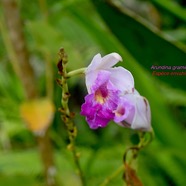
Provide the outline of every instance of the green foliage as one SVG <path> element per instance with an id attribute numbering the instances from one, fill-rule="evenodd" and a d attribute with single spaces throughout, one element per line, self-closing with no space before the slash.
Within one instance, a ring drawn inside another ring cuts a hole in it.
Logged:
<path id="1" fill-rule="evenodd" d="M 88 1 L 84 0 L 60 1 L 49 0 L 48 5 L 49 18 L 44 19 L 37 1 L 33 1 L 28 4 L 24 1 L 20 1 L 22 19 L 27 20 L 24 28 L 30 52 L 31 58 L 38 81 L 40 95 L 45 94 L 46 74 L 45 70 L 48 58 L 51 65 L 54 79 L 58 77 L 56 64 L 58 59 L 57 54 L 60 47 L 64 47 L 69 57 L 68 70 L 87 66 L 92 58 L 97 53 L 106 54 L 112 52 L 118 52 L 123 58 L 123 62 L 119 64 L 131 71 L 134 76 L 137 90 L 149 100 L 152 113 L 152 123 L 155 133 L 155 138 L 152 144 L 141 151 L 135 165 L 141 179 L 145 186 L 174 185 L 182 186 L 186 185 L 185 172 L 186 165 L 185 150 L 185 123 L 186 119 L 185 76 L 152 76 L 151 65 L 167 65 L 174 66 L 184 65 L 186 60 L 185 29 L 183 22 L 185 23 L 185 8 L 178 6 L 171 6 L 172 2 L 155 0 L 149 1 L 162 9 L 157 9 L 162 17 L 167 11 L 170 20 L 174 22 L 175 17 L 180 20 L 180 26 L 169 28 L 170 32 L 152 27 L 150 23 L 135 12 L 129 10 L 121 4 L 122 1 L 108 1 L 96 0 Z M 0 57 L 0 129 L 1 151 L 0 158 L 0 185 L 16 185 L 41 186 L 43 182 L 41 162 L 35 148 L 30 150 L 35 144 L 33 137 L 26 129 L 20 117 L 19 110 L 20 103 L 24 100 L 24 96 L 21 84 L 9 65 L 4 48 L 0 48 Z M 136 131 L 122 128 L 111 122 L 107 128 L 94 131 L 89 129 L 83 117 L 79 116 L 80 106 L 86 93 L 83 76 L 70 79 L 70 89 L 72 94 L 70 103 L 73 111 L 77 113 L 75 119 L 78 129 L 77 143 L 81 154 L 80 158 L 89 186 L 100 185 L 102 181 L 122 164 L 122 157 L 125 149 L 132 143 L 136 143 Z M 63 186 L 80 185 L 79 179 L 75 173 L 72 157 L 66 149 L 67 137 L 58 112 L 51 128 L 54 147 L 56 151 L 55 158 L 58 171 L 58 180 Z M 57 108 L 60 104 L 61 92 L 54 81 L 54 101 Z M 108 185 L 123 185 L 122 173 Z M 180 33 L 175 31 L 182 29 Z M 4 39 L 0 38 L 1 44 Z"/>
<path id="2" fill-rule="evenodd" d="M 172 1 L 160 0 L 151 0 L 153 3 L 160 7 L 164 9 L 171 14 L 175 16 L 181 20 L 185 22 L 186 22 L 186 13 L 185 9 L 180 6 L 176 1 Z"/>
<path id="3" fill-rule="evenodd" d="M 47 23 L 43 21 L 33 21 L 29 23 L 28 23 L 27 27 L 28 27 L 29 32 L 32 33 L 32 34 L 34 38 L 34 44 L 33 48 L 37 48 L 37 51 L 44 52 L 48 53 L 49 52 L 53 54 L 55 54 L 58 50 L 62 44 L 61 41 L 61 39 L 60 32 L 56 30 L 51 26 Z M 53 37 L 48 37 L 51 36 Z"/>
<path id="4" fill-rule="evenodd" d="M 16 185 L 22 185 L 22 186 L 26 185 L 30 186 L 41 185 L 39 178 L 39 175 L 41 171 L 41 167 L 40 163 L 39 158 L 35 152 L 31 151 L 26 151 L 22 152 L 13 152 L 9 153 L 7 152 L 1 153 L 0 158 L 0 183 L 3 185 L 9 185 L 7 186 Z M 37 184 L 36 182 L 37 179 Z"/>
<path id="5" fill-rule="evenodd" d="M 93 1 L 97 6 L 98 10 L 109 27 L 114 34 L 123 45 L 138 62 L 149 71 L 152 72 L 151 67 L 153 65 L 166 65 L 175 66 L 175 65 L 179 66 L 184 65 L 183 59 L 186 59 L 186 49 L 182 50 L 173 44 L 161 37 L 161 33 L 156 29 L 152 27 L 140 18 L 133 13 L 129 12 L 121 7 L 115 7 L 114 2 L 111 6 L 105 3 L 101 3 L 101 1 Z M 180 76 L 157 76 L 162 80 L 171 85 L 182 89 L 185 81 L 186 80 L 184 76 L 180 78 Z"/>

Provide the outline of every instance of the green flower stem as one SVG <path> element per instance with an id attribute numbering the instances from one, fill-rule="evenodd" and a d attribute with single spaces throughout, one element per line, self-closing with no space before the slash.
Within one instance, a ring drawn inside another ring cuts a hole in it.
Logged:
<path id="1" fill-rule="evenodd" d="M 123 164 L 122 166 L 121 166 L 114 172 L 104 180 L 104 182 L 99 186 L 106 186 L 108 184 L 121 173 L 123 172 L 124 168 Z"/>
<path id="2" fill-rule="evenodd" d="M 127 148 L 124 154 L 123 158 L 124 164 L 125 164 L 127 160 L 127 156 L 130 150 L 131 152 L 132 150 L 132 154 L 129 164 L 135 159 L 136 159 L 137 156 L 140 150 L 147 146 L 153 139 L 154 138 L 154 134 L 153 130 L 149 132 L 141 132 L 139 133 L 139 137 L 140 141 L 139 141 L 138 145 L 137 145 Z M 148 137 L 146 136 L 149 135 Z"/>
<path id="3" fill-rule="evenodd" d="M 123 164 L 127 171 L 127 167 L 125 166 L 131 165 L 133 161 L 137 158 L 138 155 L 140 150 L 147 146 L 153 139 L 154 138 L 154 134 L 153 130 L 149 132 L 139 132 L 139 137 L 140 141 L 139 141 L 138 145 L 137 145 L 127 148 L 124 154 L 123 159 Z M 123 178 L 126 183 L 128 183 L 127 179 L 128 178 L 124 176 Z M 127 157 L 129 153 L 130 152 L 132 153 L 129 160 L 129 158 L 127 158 Z M 130 175 L 131 173 L 129 170 L 128 174 Z"/>
<path id="4" fill-rule="evenodd" d="M 69 142 L 68 149 L 71 150 L 73 155 L 74 161 L 78 171 L 78 175 L 79 175 L 83 186 L 86 186 L 85 181 L 81 168 L 79 161 L 79 157 L 77 152 L 76 151 L 75 143 L 75 139 L 77 135 L 77 129 L 73 121 L 73 118 L 74 114 L 70 112 L 70 110 L 68 104 L 69 99 L 70 95 L 68 88 L 67 79 L 68 77 L 66 69 L 66 65 L 68 61 L 67 56 L 64 51 L 64 49 L 60 49 L 59 56 L 60 56 L 60 60 L 58 66 L 58 67 L 60 71 L 59 73 L 60 73 L 62 77 L 61 77 L 62 95 L 61 103 L 62 107 L 60 110 L 62 114 L 61 116 L 66 126 L 68 133 L 70 144 Z M 73 74 L 72 72 L 71 74 Z"/>
<path id="5" fill-rule="evenodd" d="M 81 69 L 74 70 L 67 73 L 66 77 L 68 78 L 76 75 L 83 74 L 85 73 L 86 68 L 79 68 Z"/>
<path id="6" fill-rule="evenodd" d="M 150 143 L 151 143 L 154 138 L 154 131 L 153 130 L 149 132 L 140 132 L 139 135 L 140 141 L 138 145 L 139 149 L 140 149 L 146 146 Z"/>
<path id="7" fill-rule="evenodd" d="M 152 141 L 154 137 L 154 134 L 153 130 L 150 132 L 140 132 L 139 135 L 140 140 L 138 145 L 137 145 L 127 148 L 124 154 L 123 159 L 123 165 L 122 165 L 114 172 L 104 180 L 102 184 L 99 185 L 101 186 L 105 186 L 107 185 L 115 178 L 121 173 L 124 171 L 125 171 L 125 165 L 127 161 L 127 157 L 129 152 L 132 151 L 132 155 L 130 161 L 129 160 L 128 164 L 131 164 L 134 159 L 136 159 L 137 156 L 140 150 L 146 146 Z M 147 133 L 150 136 L 148 137 L 150 138 L 146 138 Z"/>

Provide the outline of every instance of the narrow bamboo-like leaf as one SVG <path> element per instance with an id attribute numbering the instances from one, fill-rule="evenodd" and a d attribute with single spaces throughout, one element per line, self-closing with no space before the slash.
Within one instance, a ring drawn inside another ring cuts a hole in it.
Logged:
<path id="1" fill-rule="evenodd" d="M 28 29 L 31 33 L 34 39 L 35 45 L 38 51 L 54 53 L 56 53 L 61 46 L 61 37 L 60 32 L 56 30 L 49 24 L 45 22 L 41 21 L 32 21 L 27 24 Z"/>
<path id="2" fill-rule="evenodd" d="M 140 93 L 148 98 L 150 102 L 152 113 L 152 122 L 157 138 L 167 145 L 169 145 L 177 147 L 181 147 L 185 146 L 183 142 L 185 138 L 184 135 L 179 135 L 183 133 L 182 132 L 175 120 L 170 114 L 165 104 L 165 101 L 156 86 L 154 86 L 154 80 L 151 75 L 146 72 L 136 61 L 132 55 L 119 43 L 111 33 L 104 29 L 100 28 L 98 24 L 92 20 L 90 21 L 91 18 L 87 18 L 82 11 L 79 11 L 84 8 L 79 6 L 80 10 L 75 7 L 69 7 L 69 11 L 74 15 L 74 19 L 86 29 L 92 36 L 102 48 L 106 53 L 112 52 L 114 51 L 119 53 L 123 58 L 125 62 L 120 64 L 132 71 L 136 81 L 136 86 Z M 101 5 L 101 10 L 105 11 L 105 4 L 98 4 Z M 113 14 L 107 8 L 108 13 Z M 180 140 L 174 140 L 178 138 Z"/>
<path id="3" fill-rule="evenodd" d="M 163 149 L 160 151 L 163 153 L 159 153 L 154 156 L 153 154 L 153 158 L 158 165 L 159 166 L 160 166 L 162 170 L 168 174 L 170 178 L 170 180 L 172 180 L 174 184 L 178 186 L 182 186 L 186 184 L 186 181 L 184 172 L 184 168 L 182 166 L 183 160 L 181 160 L 182 163 L 180 164 L 180 159 L 175 159 L 171 152 L 166 149 L 167 150 Z"/>
<path id="4" fill-rule="evenodd" d="M 186 23 L 186 9 L 181 7 L 177 2 L 176 4 L 176 1 L 159 0 L 151 0 L 153 3 L 160 7 L 164 9 L 168 12 L 172 14 L 178 18 Z"/>
<path id="5" fill-rule="evenodd" d="M 171 30 L 167 30 L 163 32 L 164 36 L 165 37 L 169 40 L 174 42 L 179 41 L 180 41 L 186 44 L 186 27 L 184 28 L 185 27 Z"/>
<path id="6" fill-rule="evenodd" d="M 105 21 L 112 32 L 134 57 L 137 61 L 151 73 L 156 70 L 151 69 L 152 65 L 167 66 L 184 66 L 186 59 L 186 50 L 175 45 L 171 43 L 163 38 L 161 33 L 156 29 L 151 26 L 151 27 L 143 20 L 137 16 L 137 15 L 126 9 L 122 8 L 114 3 L 115 1 L 109 4 L 99 0 L 92 1 L 102 17 Z M 158 76 L 158 78 L 175 87 L 183 89 L 186 81 L 186 76 L 173 76 L 170 75 L 166 76 Z"/>
<path id="7" fill-rule="evenodd" d="M 174 89 L 174 88 L 163 85 L 160 85 L 160 90 L 161 92 L 164 96 L 167 102 L 168 103 L 172 105 L 179 106 L 186 106 L 186 91 L 183 91 L 179 89 Z"/>
<path id="8" fill-rule="evenodd" d="M 167 181 L 169 180 L 173 185 L 179 185 L 181 186 L 186 184 L 185 174 L 184 171 L 186 163 L 185 155 L 185 149 L 180 150 L 175 150 L 175 149 L 171 147 L 166 147 L 156 142 L 150 145 L 152 146 L 144 152 L 140 154 L 139 159 L 139 175 L 143 177 L 144 183 L 144 185 L 155 185 L 150 181 L 156 180 L 155 186 L 156 185 L 167 185 Z"/>

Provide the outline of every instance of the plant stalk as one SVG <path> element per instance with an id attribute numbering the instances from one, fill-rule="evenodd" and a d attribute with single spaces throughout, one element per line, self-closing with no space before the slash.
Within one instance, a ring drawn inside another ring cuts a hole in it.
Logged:
<path id="1" fill-rule="evenodd" d="M 39 135 L 37 135 L 37 140 L 40 154 L 41 158 L 44 168 L 44 174 L 45 178 L 46 186 L 56 186 L 56 168 L 54 162 L 53 151 L 51 143 L 49 136 L 49 130 L 46 130 L 43 134 Z"/>
<path id="2" fill-rule="evenodd" d="M 101 186 L 105 186 L 107 185 L 115 178 L 121 173 L 126 171 L 125 167 L 127 160 L 127 156 L 130 151 L 132 151 L 132 156 L 129 163 L 130 165 L 134 159 L 136 159 L 138 154 L 140 150 L 146 146 L 153 140 L 154 136 L 154 132 L 152 131 L 147 134 L 149 134 L 149 138 L 145 138 L 146 133 L 142 132 L 139 133 L 139 136 L 140 140 L 138 145 L 127 148 L 124 154 L 123 159 L 123 165 L 122 165 L 114 172 L 103 181 L 104 182 L 99 185 Z"/>
<path id="3" fill-rule="evenodd" d="M 13 0 L 1 0 L 2 2 L 3 9 L 5 21 L 4 22 L 1 20 L 0 28 L 3 34 L 5 44 L 10 60 L 15 72 L 19 78 L 22 84 L 26 99 L 30 100 L 34 99 L 38 97 L 38 92 L 35 81 L 34 71 L 29 61 L 30 57 L 27 47 L 26 42 L 23 31 L 23 26 L 18 6 L 17 1 Z M 46 186 L 55 186 L 54 182 L 51 181 L 51 177 L 54 173 L 54 164 L 52 151 L 52 147 L 47 130 L 43 135 L 37 136 L 38 144 L 40 151 L 41 159 L 43 164 L 46 182 Z M 7 30 L 7 33 L 4 32 Z M 6 25 L 2 23 L 6 23 Z"/>
<path id="4" fill-rule="evenodd" d="M 124 171 L 124 167 L 122 164 L 118 169 L 105 179 L 103 183 L 99 185 L 102 186 L 106 186 L 107 185 L 115 178 L 121 173 Z"/>
<path id="5" fill-rule="evenodd" d="M 85 73 L 86 68 L 79 68 L 81 69 L 74 70 L 67 73 L 66 77 L 68 78 L 76 75 L 83 74 Z"/>
<path id="6" fill-rule="evenodd" d="M 60 60 L 58 64 L 59 73 L 61 74 L 61 78 L 62 94 L 61 103 L 62 107 L 60 110 L 62 114 L 61 117 L 65 124 L 67 129 L 69 140 L 69 142 L 68 149 L 72 151 L 74 162 L 78 171 L 78 174 L 80 177 L 82 185 L 84 186 L 86 185 L 84 177 L 80 164 L 79 160 L 79 156 L 76 150 L 75 141 L 75 139 L 77 135 L 77 129 L 73 121 L 74 114 L 70 112 L 70 110 L 68 104 L 69 99 L 70 95 L 68 87 L 67 80 L 68 77 L 66 69 L 66 65 L 68 61 L 67 56 L 63 48 L 59 51 Z M 73 74 L 72 72 L 70 76 Z"/>

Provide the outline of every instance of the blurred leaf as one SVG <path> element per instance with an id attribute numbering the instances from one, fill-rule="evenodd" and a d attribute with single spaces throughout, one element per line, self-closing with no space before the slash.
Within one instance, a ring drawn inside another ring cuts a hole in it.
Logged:
<path id="1" fill-rule="evenodd" d="M 186 92 L 179 89 L 177 89 L 164 85 L 160 83 L 160 86 L 159 87 L 162 94 L 165 98 L 167 103 L 168 103 L 175 106 L 186 106 Z"/>
<path id="2" fill-rule="evenodd" d="M 186 43 L 186 28 L 177 28 L 179 29 L 169 30 L 163 31 L 163 34 L 165 38 L 168 38 L 166 39 L 174 42 L 177 41 L 181 41 Z"/>
<path id="3" fill-rule="evenodd" d="M 13 101 L 14 102 L 22 100 L 24 97 L 24 93 L 23 88 L 18 77 L 14 74 L 16 73 L 12 71 L 12 69 L 9 64 L 4 63 L 0 63 L 0 67 L 1 71 L 0 76 L 0 96 L 3 98 L 7 98 Z"/>
<path id="4" fill-rule="evenodd" d="M 51 123 L 53 119 L 55 109 L 53 104 L 50 100 L 45 98 L 46 99 L 41 99 L 28 101 L 23 103 L 20 108 L 21 114 L 23 118 L 27 124 L 28 128 L 33 132 L 37 132 L 36 133 L 44 131 L 47 127 L 48 128 Z"/>
<path id="5" fill-rule="evenodd" d="M 0 74 L 0 143 L 3 149 L 6 150 L 10 148 L 11 146 L 11 138 L 12 136 L 20 134 L 20 132 L 24 131 L 25 129 L 23 125 L 21 125 L 21 121 L 19 111 L 19 103 L 24 97 L 23 90 L 21 86 L 21 84 L 19 80 L 16 76 L 14 72 L 12 72 L 12 68 L 10 68 L 10 64 L 6 64 L 3 60 L 0 64 L 1 73 Z"/>
<path id="6" fill-rule="evenodd" d="M 26 150 L 22 151 L 18 151 L 16 152 L 12 151 L 8 153 L 9 152 L 1 152 L 0 157 L 0 172 L 5 174 L 6 175 L 13 175 L 29 174 L 27 175 L 33 174 L 35 175 L 39 174 L 42 170 L 41 166 L 41 162 L 39 161 L 39 157 L 37 153 L 32 150 Z"/>
<path id="7" fill-rule="evenodd" d="M 139 166 L 140 168 L 138 170 L 140 177 L 142 177 L 143 184 L 148 186 L 158 186 L 156 185 L 166 186 L 168 185 L 167 180 L 167 179 L 163 173 L 162 169 L 161 169 L 157 163 L 153 163 L 156 162 L 151 158 L 152 157 L 148 154 L 147 153 L 145 157 L 140 159 L 140 163 L 138 160 Z M 157 181 L 154 181 L 155 180 Z"/>
<path id="8" fill-rule="evenodd" d="M 11 175 L 11 179 L 10 176 L 6 175 L 0 175 L 0 184 L 6 186 L 4 185 L 9 186 L 26 186 L 24 185 L 29 186 L 36 186 L 36 182 L 34 178 L 32 176 L 28 175 Z M 41 186 L 41 184 L 37 184 L 37 186 Z"/>
<path id="9" fill-rule="evenodd" d="M 59 49 L 62 45 L 61 39 L 61 35 L 60 32 L 53 28 L 50 24 L 43 21 L 30 21 L 27 25 L 28 29 L 31 33 L 34 39 L 35 45 L 34 47 L 39 51 L 47 53 L 49 52 L 53 54 L 55 53 L 56 54 Z"/>
<path id="10" fill-rule="evenodd" d="M 109 0 L 110 4 L 104 2 L 100 0 L 92 1 L 112 32 L 117 38 L 127 49 L 131 54 L 142 66 L 152 73 L 151 70 L 151 65 L 158 65 L 183 66 L 186 59 L 186 48 L 182 49 L 176 46 L 168 41 L 164 38 L 163 38 L 161 33 L 138 16 L 134 13 L 122 7 L 115 2 L 117 1 L 110 1 Z M 183 89 L 184 85 L 186 81 L 186 76 L 158 76 L 158 78 L 173 86 L 178 88 Z"/>
<path id="11" fill-rule="evenodd" d="M 84 5 L 78 7 L 72 6 L 69 8 L 73 14 L 75 19 L 82 24 L 82 25 L 92 36 L 107 54 L 114 51 L 119 53 L 124 59 L 125 63 L 120 64 L 131 71 L 134 76 L 135 80 L 136 87 L 139 92 L 149 100 L 151 108 L 152 114 L 152 125 L 155 131 L 156 139 L 158 139 L 165 144 L 179 148 L 179 147 L 183 147 L 186 145 L 182 142 L 186 139 L 184 135 L 179 135 L 183 132 L 174 118 L 171 116 L 169 111 L 165 104 L 165 101 L 156 85 L 155 80 L 152 76 L 139 65 L 133 56 L 129 53 L 123 45 L 119 42 L 115 38 L 106 28 L 100 27 L 92 18 L 90 22 L 87 18 L 84 11 L 81 10 L 85 8 L 83 6 L 92 6 L 87 3 L 82 4 Z M 112 22 L 111 23 L 116 24 L 118 20 L 112 20 L 115 17 L 111 14 L 118 14 L 117 11 L 113 13 L 113 9 L 111 9 L 105 4 L 100 1 L 94 1 L 99 7 L 102 13 L 106 11 L 108 17 Z M 127 36 L 123 35 L 122 37 L 127 39 Z M 175 49 L 180 51 L 177 48 Z M 121 19 L 119 16 L 119 20 Z M 127 41 L 130 42 L 132 41 Z"/>
<path id="12" fill-rule="evenodd" d="M 28 151 L 24 149 L 24 151 L 16 152 L 12 151 L 8 152 L 1 152 L 0 157 L 0 185 L 4 185 L 11 186 L 13 185 L 18 186 L 23 186 L 27 185 L 28 186 L 36 186 L 36 185 L 40 186 L 39 181 L 37 177 L 42 171 L 42 166 L 40 160 L 39 162 L 39 157 L 36 152 L 32 151 Z"/>
<path id="13" fill-rule="evenodd" d="M 74 15 L 74 11 L 75 12 L 79 11 L 79 7 L 83 6 L 92 15 L 89 17 L 93 17 L 98 21 L 96 16 L 96 12 L 91 8 L 87 4 L 83 5 L 85 1 L 84 0 L 80 0 L 76 1 L 72 0 L 73 1 L 64 2 L 60 1 L 53 6 L 52 8 L 54 12 L 54 14 L 49 18 L 51 18 L 51 22 L 60 32 L 62 36 L 61 41 L 62 41 L 62 45 L 65 49 L 68 54 L 69 61 L 68 66 L 68 68 L 72 70 L 73 69 L 80 68 L 86 65 L 85 62 L 90 60 L 91 59 L 93 54 L 101 50 L 101 47 L 97 44 L 95 40 L 92 36 L 84 27 L 81 22 L 78 21 Z M 76 7 L 75 9 L 73 8 Z"/>
<path id="14" fill-rule="evenodd" d="M 182 186 L 186 184 L 186 179 L 184 174 L 183 173 L 185 168 L 181 168 L 181 167 L 177 161 L 173 160 L 173 158 L 170 154 L 169 152 L 165 152 L 158 154 L 157 159 L 157 160 L 161 166 L 161 168 L 163 168 L 165 172 L 169 175 L 171 179 L 175 184 L 175 185 L 180 186 Z"/>
<path id="15" fill-rule="evenodd" d="M 90 1 L 82 0 L 62 1 L 49 1 L 50 5 L 50 24 L 39 21 L 32 21 L 34 26 L 28 25 L 34 39 L 29 41 L 35 51 L 48 52 L 52 53 L 56 55 L 62 43 L 69 55 L 69 68 L 74 69 L 87 65 L 90 61 L 93 55 L 98 52 L 104 54 L 112 52 L 117 52 L 123 57 L 124 62 L 119 64 L 131 71 L 135 79 L 135 84 L 140 93 L 148 98 L 151 106 L 152 114 L 152 124 L 156 135 L 154 143 L 161 142 L 155 147 L 152 145 L 142 151 L 143 157 L 138 159 L 139 164 L 138 169 L 142 172 L 139 176 L 144 184 L 149 186 L 166 185 L 186 185 L 185 180 L 185 168 L 186 164 L 185 151 L 185 131 L 175 119 L 167 106 L 167 102 L 176 105 L 185 105 L 185 93 L 171 87 L 162 87 L 155 77 L 152 77 L 150 69 L 152 64 L 162 65 L 180 65 L 176 61 L 185 63 L 183 51 L 165 40 L 160 36 L 155 34 L 153 29 L 149 29 L 134 19 L 130 16 L 124 16 L 114 8 L 112 10 L 105 8 L 105 4 L 101 4 L 100 11 L 107 11 L 108 20 L 109 24 L 122 25 L 116 28 L 114 33 L 110 31 L 96 12 Z M 122 157 L 125 146 L 129 144 L 129 140 L 133 131 L 119 127 L 112 123 L 103 132 L 97 131 L 92 132 L 88 128 L 83 128 L 84 120 L 77 116 L 76 121 L 80 133 L 79 140 L 82 146 L 86 145 L 86 149 L 80 149 L 81 153 L 80 160 L 83 166 L 82 167 L 87 176 L 87 181 L 90 186 L 98 185 L 122 163 Z M 38 158 L 36 152 L 29 152 L 24 149 L 20 152 L 15 152 L 12 150 L 8 153 L 0 153 L 0 185 L 25 185 L 34 186 L 39 184 L 34 178 L 41 173 L 41 163 Z M 22 98 L 17 83 L 13 80 L 9 88 L 8 86 L 9 82 L 4 75 L 4 70 L 3 68 L 0 80 L 0 89 L 1 99 L 0 116 L 2 121 L 11 116 L 14 123 L 14 116 L 19 117 L 18 108 L 18 102 L 14 103 L 15 98 L 22 101 Z M 78 184 L 78 179 L 73 170 L 71 153 L 62 148 L 62 153 L 55 154 L 55 159 L 63 185 L 73 185 Z M 185 77 L 176 78 L 180 80 L 171 82 L 164 77 L 158 77 L 174 87 L 185 88 Z M 112 181 L 109 185 L 123 185 L 122 174 Z M 34 17 L 38 18 L 36 3 L 31 2 L 32 7 L 35 7 L 34 12 Z M 12 123 L 5 122 L 6 127 L 13 127 Z M 75 100 L 79 95 L 73 88 Z M 58 144 L 58 139 L 53 139 L 54 144 Z M 114 34 L 117 31 L 122 33 L 119 36 Z M 24 2 L 28 9 L 30 8 L 28 3 Z M 35 106 L 42 109 L 47 105 L 43 106 Z M 78 83 L 82 83 L 82 87 L 84 87 L 83 81 L 78 81 Z M 60 140 L 64 140 L 64 136 L 60 136 Z M 21 145 L 26 142 L 21 139 Z M 152 51 L 154 51 L 152 58 L 150 57 Z M 61 94 L 55 96 L 56 100 Z M 12 78 L 12 73 L 7 75 Z M 118 129 L 122 138 L 117 133 Z M 97 146 L 97 150 L 91 150 Z M 32 14 L 28 15 L 33 19 Z M 119 17 L 114 17 L 116 13 Z M 16 128 L 10 131 L 16 131 Z M 173 81 L 175 77 L 171 77 Z M 60 123 L 60 119 L 56 122 Z M 144 66 L 147 70 L 143 69 Z M 16 92 L 15 96 L 12 95 Z"/>
<path id="16" fill-rule="evenodd" d="M 157 145 L 159 146 L 152 146 L 151 151 L 149 147 L 148 151 L 143 154 L 143 160 L 145 161 L 147 156 L 150 158 L 146 161 L 146 165 L 150 166 L 145 168 L 150 169 L 156 169 L 156 171 L 162 171 L 158 173 L 154 171 L 154 174 L 161 174 L 158 176 L 164 177 L 164 179 L 168 179 L 167 180 L 174 185 L 182 186 L 186 184 L 185 174 L 184 171 L 186 163 L 186 158 L 184 157 L 183 157 L 185 153 L 185 149 L 184 149 L 181 151 L 177 151 L 176 149 L 172 148 L 166 148 L 160 144 Z M 154 151 L 159 152 L 161 151 L 161 153 L 153 153 L 156 152 Z M 143 169 L 146 167 L 142 168 Z"/>
<path id="17" fill-rule="evenodd" d="M 67 56 L 69 57 L 68 69 L 73 69 L 82 68 L 80 67 L 84 66 L 84 61 L 85 61 L 90 58 L 90 52 L 96 51 L 95 50 L 95 42 L 86 30 L 74 19 L 72 15 L 68 12 L 70 8 L 68 8 L 66 14 L 64 14 L 63 19 L 59 20 L 59 23 L 57 24 L 60 24 L 62 31 L 63 40 L 62 41 L 63 47 L 65 47 L 66 52 L 71 55 Z"/>
<path id="18" fill-rule="evenodd" d="M 32 183 L 30 179 L 35 182 L 34 183 L 36 186 L 38 183 L 38 178 L 41 174 L 42 170 L 42 165 L 40 161 L 39 156 L 36 149 L 28 150 L 23 149 L 22 151 L 13 151 L 5 153 L 0 153 L 0 186 L 2 183 L 6 183 L 10 185 L 11 181 L 11 178 L 15 178 L 17 175 L 17 179 L 14 179 L 15 183 L 12 185 L 17 185 L 21 180 L 21 176 L 25 177 L 29 176 L 28 185 Z M 103 181 L 104 177 L 111 173 L 121 165 L 121 159 L 120 159 L 123 150 L 123 146 L 115 146 L 112 148 L 106 148 L 100 149 L 98 153 L 93 158 L 93 166 L 90 171 L 91 173 L 87 178 L 88 185 L 93 186 L 98 185 Z M 62 148 L 62 152 L 55 151 L 55 158 L 58 172 L 57 174 L 60 180 L 64 184 L 60 184 L 65 186 L 80 185 L 79 179 L 76 173 L 74 173 L 74 169 L 73 160 L 70 152 Z M 88 148 L 78 148 L 81 153 L 80 160 L 82 164 L 82 168 L 84 168 L 88 159 L 91 155 L 92 151 Z M 121 185 L 123 182 L 120 175 L 110 184 L 117 185 Z"/>
<path id="19" fill-rule="evenodd" d="M 151 0 L 153 3 L 164 9 L 178 18 L 186 23 L 186 9 L 181 7 L 176 1 L 170 0 L 172 1 L 162 0 Z"/>

